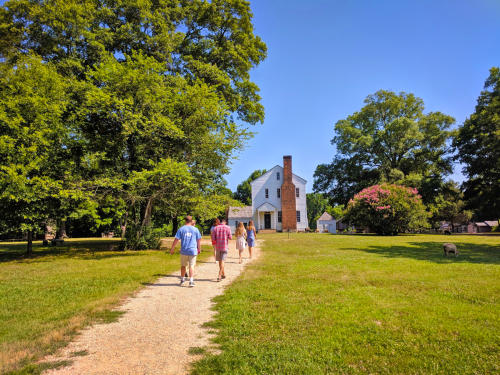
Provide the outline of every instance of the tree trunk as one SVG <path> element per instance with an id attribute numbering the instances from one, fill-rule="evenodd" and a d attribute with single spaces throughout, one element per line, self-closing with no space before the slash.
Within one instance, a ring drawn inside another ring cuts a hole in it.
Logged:
<path id="1" fill-rule="evenodd" d="M 29 232 L 28 230 L 27 243 L 27 248 L 26 255 L 27 257 L 31 257 L 32 255 L 32 248 L 33 236 L 33 232 L 31 229 Z"/>
<path id="2" fill-rule="evenodd" d="M 179 225 L 177 216 L 173 217 L 172 218 L 172 236 L 175 236 L 177 232 L 178 228 Z"/>
<path id="3" fill-rule="evenodd" d="M 137 233 L 137 239 L 141 238 L 144 232 L 144 229 L 149 225 L 151 221 L 152 209 L 152 198 L 150 197 L 147 202 L 142 219 L 142 220 L 139 231 Z"/>
<path id="4" fill-rule="evenodd" d="M 61 219 L 58 226 L 57 237 L 57 239 L 62 239 L 67 238 L 66 229 L 66 220 L 63 220 Z"/>
<path id="5" fill-rule="evenodd" d="M 125 214 L 125 216 L 120 219 L 121 223 L 121 238 L 124 239 L 126 234 L 127 225 L 128 215 L 128 210 Z"/>

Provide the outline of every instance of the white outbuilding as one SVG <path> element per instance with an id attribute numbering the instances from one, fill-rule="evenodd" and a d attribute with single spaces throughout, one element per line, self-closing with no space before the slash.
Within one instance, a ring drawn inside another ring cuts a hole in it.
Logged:
<path id="1" fill-rule="evenodd" d="M 253 219 L 253 215 L 252 206 L 246 206 L 244 207 L 229 207 L 227 216 L 228 218 L 228 225 L 231 229 L 231 231 L 234 235 L 237 225 L 238 226 L 239 222 L 243 222 L 246 229 L 249 221 Z"/>
<path id="2" fill-rule="evenodd" d="M 320 233 L 331 233 L 335 234 L 336 232 L 336 220 L 331 215 L 326 212 L 324 212 L 317 221 L 317 229 L 318 229 Z"/>

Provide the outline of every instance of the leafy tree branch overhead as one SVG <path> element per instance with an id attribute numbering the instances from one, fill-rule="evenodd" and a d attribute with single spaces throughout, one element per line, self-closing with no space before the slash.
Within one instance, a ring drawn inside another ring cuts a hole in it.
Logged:
<path id="1" fill-rule="evenodd" d="M 50 165 L 43 170 L 58 171 L 49 175 L 55 184 L 70 184 L 69 188 L 86 186 L 89 193 L 83 203 L 87 209 L 71 210 L 66 197 L 52 192 L 62 210 L 53 215 L 75 216 L 88 215 L 98 226 L 103 212 L 99 208 L 103 202 L 114 200 L 121 209 L 106 212 L 114 225 L 125 218 L 127 223 L 135 226 L 150 223 L 156 209 L 175 221 L 178 215 L 197 210 L 196 205 L 212 200 L 218 211 L 223 211 L 223 200 L 220 195 L 225 183 L 222 176 L 229 171 L 231 159 L 252 135 L 247 126 L 264 121 L 264 108 L 260 102 L 259 89 L 250 79 L 250 71 L 266 57 L 266 45 L 254 34 L 249 2 L 241 0 L 143 2 L 107 1 L 96 3 L 92 1 L 42 1 L 10 0 L 0 8 L 0 48 L 2 84 L 8 87 L 10 78 L 29 56 L 39 61 L 40 69 L 50 69 L 48 77 L 61 83 L 57 91 L 66 99 L 55 103 L 51 110 L 40 108 L 36 115 L 20 123 L 5 106 L 0 118 L 2 125 L 17 126 L 19 130 L 8 139 L 3 138 L 2 165 L 13 167 L 8 155 L 9 150 L 37 125 L 36 119 L 42 117 L 44 126 L 68 138 L 50 146 L 51 152 L 65 155 L 59 158 L 47 157 Z M 174 189 L 164 189 L 169 173 L 174 180 L 182 168 L 179 163 L 186 166 L 186 183 L 192 184 L 189 199 L 172 211 L 172 202 L 179 200 Z M 149 173 L 163 177 L 141 179 L 140 199 L 130 199 L 134 193 L 129 188 L 139 175 Z M 0 176 L 1 182 L 14 190 L 5 170 Z M 22 100 L 23 91 L 11 92 L 12 101 Z M 44 210 L 36 225 L 40 226 L 49 214 Z M 104 188 L 108 179 L 117 182 L 113 188 Z M 38 163 L 33 169 L 48 178 Z M 66 171 L 73 177 L 68 182 L 61 171 Z M 161 198 L 153 195 L 152 191 L 163 191 Z M 46 135 L 41 133 L 39 142 L 46 141 Z M 141 234 L 143 230 L 135 227 L 134 233 Z M 16 226 L 25 221 L 19 217 Z"/>

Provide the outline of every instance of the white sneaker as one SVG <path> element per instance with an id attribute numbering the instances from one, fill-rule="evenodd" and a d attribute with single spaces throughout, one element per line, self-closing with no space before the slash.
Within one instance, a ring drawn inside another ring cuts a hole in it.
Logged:
<path id="1" fill-rule="evenodd" d="M 194 279 L 193 281 L 192 279 L 189 283 L 189 287 L 194 287 L 195 285 Z"/>
<path id="2" fill-rule="evenodd" d="M 183 277 L 181 277 L 180 284 L 178 285 L 182 286 L 185 281 L 185 278 Z"/>

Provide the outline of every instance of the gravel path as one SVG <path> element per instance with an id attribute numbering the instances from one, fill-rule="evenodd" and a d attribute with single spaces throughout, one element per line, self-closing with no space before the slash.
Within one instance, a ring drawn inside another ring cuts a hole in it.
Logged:
<path id="1" fill-rule="evenodd" d="M 125 312 L 116 323 L 104 324 L 97 324 L 86 329 L 71 343 L 58 354 L 44 360 L 48 361 L 71 360 L 71 366 L 46 371 L 44 374 L 121 374 L 163 374 L 186 374 L 189 370 L 189 364 L 198 357 L 188 353 L 190 348 L 208 345 L 210 337 L 206 329 L 201 326 L 212 319 L 215 313 L 212 309 L 212 298 L 223 293 L 225 287 L 237 277 L 250 260 L 245 258 L 243 264 L 239 264 L 234 242 L 232 240 L 226 266 L 226 279 L 221 282 L 216 282 L 218 267 L 213 260 L 198 263 L 195 269 L 195 287 L 179 286 L 179 272 L 161 278 L 143 289 L 135 296 L 126 300 L 118 309 Z M 259 254 L 259 249 L 255 248 L 254 260 Z"/>

